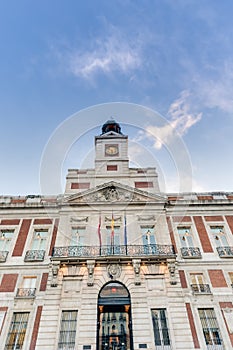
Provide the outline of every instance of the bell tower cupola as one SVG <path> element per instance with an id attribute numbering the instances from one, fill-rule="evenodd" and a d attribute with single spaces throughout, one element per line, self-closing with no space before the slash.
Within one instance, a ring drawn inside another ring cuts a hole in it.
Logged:
<path id="1" fill-rule="evenodd" d="M 118 133 L 118 134 L 122 134 L 121 132 L 121 128 L 119 124 L 113 119 L 113 118 L 109 120 L 103 125 L 102 130 L 102 135 L 112 131 Z"/>

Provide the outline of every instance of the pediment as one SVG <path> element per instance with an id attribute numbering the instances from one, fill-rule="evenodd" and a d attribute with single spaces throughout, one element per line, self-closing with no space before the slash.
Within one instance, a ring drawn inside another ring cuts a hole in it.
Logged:
<path id="1" fill-rule="evenodd" d="M 70 204 L 81 203 L 98 203 L 96 202 L 102 203 L 111 202 L 109 203 L 118 202 L 123 202 L 121 203 L 128 202 L 165 202 L 167 197 L 157 194 L 153 194 L 125 185 L 123 185 L 113 181 L 112 181 L 88 190 L 81 193 L 71 195 L 64 200 Z"/>

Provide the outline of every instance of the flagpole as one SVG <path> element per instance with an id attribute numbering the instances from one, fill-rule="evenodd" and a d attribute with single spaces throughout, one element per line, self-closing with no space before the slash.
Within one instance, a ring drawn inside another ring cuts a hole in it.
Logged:
<path id="1" fill-rule="evenodd" d="M 101 212 L 99 213 L 99 217 L 98 232 L 99 241 L 100 251 L 100 256 L 101 254 L 102 243 L 101 230 Z"/>
<path id="2" fill-rule="evenodd" d="M 126 215 L 126 211 L 124 214 L 124 243 L 126 251 L 126 256 L 127 254 L 127 226 Z"/>
<path id="3" fill-rule="evenodd" d="M 113 211 L 112 213 L 111 228 L 111 242 L 112 250 L 114 253 L 114 220 Z"/>

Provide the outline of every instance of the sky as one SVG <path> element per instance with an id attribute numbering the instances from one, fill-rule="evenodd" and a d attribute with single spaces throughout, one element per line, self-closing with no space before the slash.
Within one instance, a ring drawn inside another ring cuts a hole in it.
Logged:
<path id="1" fill-rule="evenodd" d="M 57 144 L 56 152 L 63 157 L 60 162 L 59 177 L 61 184 L 60 192 L 64 191 L 64 179 L 68 168 L 93 167 L 94 136 L 101 133 L 101 126 L 112 116 L 121 124 L 123 133 L 129 135 L 129 153 L 132 166 L 157 166 L 162 188 L 166 192 L 186 191 L 201 192 L 233 191 L 232 175 L 233 123 L 233 2 L 229 0 L 155 0 L 151 1 L 107 0 L 91 1 L 33 0 L 1 0 L 0 5 L 0 109 L 1 127 L 0 148 L 0 195 L 28 195 L 41 193 L 41 173 L 45 164 L 43 160 L 53 140 Z M 180 184 L 186 181 L 183 176 L 187 168 L 189 185 L 183 188 Z M 56 166 L 47 177 L 53 178 Z M 182 166 L 181 156 L 186 158 Z M 70 137 L 70 142 L 62 142 Z M 179 146 L 175 147 L 174 138 Z"/>

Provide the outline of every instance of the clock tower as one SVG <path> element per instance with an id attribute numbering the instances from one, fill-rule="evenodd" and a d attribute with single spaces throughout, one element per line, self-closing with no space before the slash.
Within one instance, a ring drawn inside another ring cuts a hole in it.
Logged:
<path id="1" fill-rule="evenodd" d="M 128 136 L 123 134 L 120 125 L 113 119 L 109 119 L 102 127 L 102 131 L 100 135 L 95 137 L 95 167 L 92 169 L 70 169 L 68 170 L 65 193 L 68 194 L 75 193 L 79 193 L 113 181 L 123 185 L 125 185 L 145 191 L 153 193 L 160 193 L 159 189 L 158 176 L 155 168 L 129 168 L 128 149 Z"/>
<path id="2" fill-rule="evenodd" d="M 121 176 L 128 175 L 129 170 L 128 149 L 128 136 L 122 134 L 120 125 L 113 119 L 109 119 L 103 126 L 101 135 L 95 137 L 95 169 L 97 177 L 101 176 L 108 177 L 117 177 Z"/>

